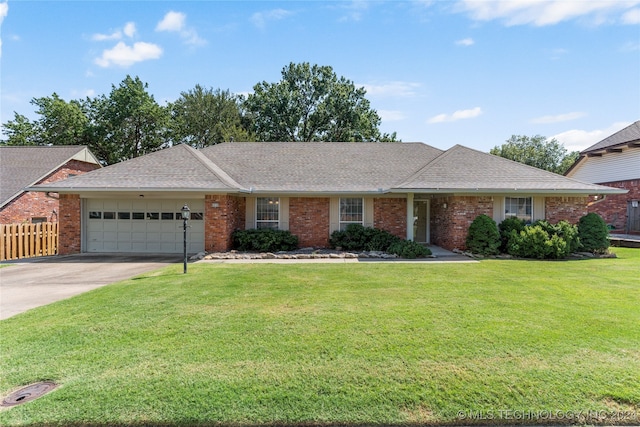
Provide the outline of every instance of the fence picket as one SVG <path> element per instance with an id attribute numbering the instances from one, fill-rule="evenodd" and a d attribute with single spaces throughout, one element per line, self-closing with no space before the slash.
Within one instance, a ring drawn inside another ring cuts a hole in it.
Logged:
<path id="1" fill-rule="evenodd" d="M 0 261 L 10 260 L 31 257 L 53 255 L 57 254 L 58 244 L 58 223 L 40 223 L 38 224 L 0 224 Z"/>

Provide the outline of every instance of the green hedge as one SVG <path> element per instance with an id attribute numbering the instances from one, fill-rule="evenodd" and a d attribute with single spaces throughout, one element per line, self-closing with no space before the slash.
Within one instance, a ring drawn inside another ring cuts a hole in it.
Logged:
<path id="1" fill-rule="evenodd" d="M 233 245 L 234 249 L 245 251 L 269 252 L 288 251 L 298 249 L 298 237 L 285 230 L 261 229 L 250 229 L 248 230 L 236 230 L 232 235 Z"/>
<path id="2" fill-rule="evenodd" d="M 431 251 L 427 248 L 415 242 L 401 239 L 386 231 L 370 227 L 365 227 L 359 224 L 350 224 L 343 230 L 338 230 L 333 232 L 330 237 L 330 246 L 333 248 L 338 248 L 349 251 L 374 251 L 385 252 L 397 255 L 404 258 L 416 258 L 431 255 Z"/>

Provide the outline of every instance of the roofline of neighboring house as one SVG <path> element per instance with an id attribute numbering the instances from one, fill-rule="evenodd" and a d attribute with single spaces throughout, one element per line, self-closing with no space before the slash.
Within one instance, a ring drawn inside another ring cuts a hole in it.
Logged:
<path id="1" fill-rule="evenodd" d="M 4 208 L 7 205 L 12 202 L 17 198 L 24 193 L 28 191 L 43 191 L 41 190 L 36 190 L 32 189 L 33 186 L 47 177 L 72 160 L 76 160 L 81 162 L 90 163 L 89 161 L 77 159 L 78 154 L 84 151 L 88 155 L 96 162 L 94 164 L 98 165 L 101 169 L 103 166 L 99 161 L 93 154 L 86 145 L 79 145 L 76 153 L 68 158 L 63 162 L 50 170 L 45 174 L 32 182 L 30 186 L 24 188 L 5 200 L 5 201 L 0 202 L 0 209 Z M 55 146 L 58 147 L 76 147 L 74 146 Z M 57 192 L 52 190 L 46 190 L 46 192 Z"/>
<path id="2" fill-rule="evenodd" d="M 640 139 L 636 139 L 634 140 L 621 142 L 617 144 L 601 148 L 583 150 L 580 154 L 585 155 L 601 153 L 619 152 L 623 147 L 632 148 L 636 148 L 640 147 Z"/>
<path id="3" fill-rule="evenodd" d="M 624 194 L 629 191 L 625 189 L 607 188 L 601 189 L 538 189 L 516 188 L 486 188 L 466 189 L 446 188 L 426 189 L 416 188 L 414 189 L 393 189 L 389 192 L 392 193 L 436 194 L 479 195 L 506 194 L 552 194 L 556 196 L 586 195 L 613 194 Z"/>

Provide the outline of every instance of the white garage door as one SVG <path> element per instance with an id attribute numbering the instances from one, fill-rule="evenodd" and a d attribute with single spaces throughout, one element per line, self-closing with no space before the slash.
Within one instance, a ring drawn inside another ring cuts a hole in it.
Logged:
<path id="1" fill-rule="evenodd" d="M 186 202 L 191 211 L 191 219 L 188 223 L 187 236 L 187 252 L 196 253 L 204 250 L 204 200 L 116 200 L 88 199 L 85 204 L 85 220 L 86 252 L 166 253 L 183 253 L 183 223 L 180 210 Z"/>

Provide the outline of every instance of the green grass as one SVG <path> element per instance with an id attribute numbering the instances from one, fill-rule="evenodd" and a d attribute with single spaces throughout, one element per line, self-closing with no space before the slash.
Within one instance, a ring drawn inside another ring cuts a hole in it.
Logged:
<path id="1" fill-rule="evenodd" d="M 564 262 L 489 260 L 471 264 L 412 263 L 308 264 L 192 264 L 186 276 L 179 264 L 0 321 L 0 393 L 2 397 L 22 385 L 42 380 L 55 380 L 61 386 L 38 400 L 0 411 L 0 425 L 196 425 L 351 424 L 544 423 L 604 422 L 608 424 L 640 422 L 640 250 L 616 248 L 619 258 Z"/>

